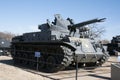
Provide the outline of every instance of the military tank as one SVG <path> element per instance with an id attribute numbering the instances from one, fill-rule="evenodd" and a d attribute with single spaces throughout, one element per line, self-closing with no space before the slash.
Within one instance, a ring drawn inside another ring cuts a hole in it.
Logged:
<path id="1" fill-rule="evenodd" d="M 93 23 L 102 22 L 106 19 L 105 18 L 99 19 L 94 19 L 90 20 L 75 24 L 74 23 L 73 19 L 67 18 L 68 19 L 63 19 L 60 14 L 54 14 L 55 18 L 53 22 L 50 22 L 47 18 L 47 22 L 38 26 L 38 28 L 41 30 L 38 32 L 24 33 L 23 35 L 14 37 L 12 40 L 12 42 L 11 49 L 12 49 L 11 53 L 15 64 L 18 64 L 28 66 L 34 68 L 38 65 L 38 68 L 39 70 L 44 69 L 48 72 L 54 72 L 62 70 L 71 65 L 75 65 L 76 61 L 77 61 L 79 66 L 100 66 L 108 59 L 108 55 L 104 49 L 100 46 L 96 46 L 99 44 L 95 42 L 90 36 L 90 30 L 87 26 L 86 28 L 85 26 Z M 36 58 L 35 56 L 35 53 L 38 53 L 39 57 L 40 58 Z"/>
<path id="2" fill-rule="evenodd" d="M 11 44 L 9 43 L 11 42 L 5 39 L 1 38 L 0 39 L 0 56 L 3 55 L 9 55 L 10 50 L 10 46 Z"/>
<path id="3" fill-rule="evenodd" d="M 114 55 L 118 53 L 116 52 L 120 52 L 120 35 L 113 37 L 111 41 L 112 42 L 107 44 L 108 48 L 107 46 L 107 51 L 108 51 L 110 55 Z"/>

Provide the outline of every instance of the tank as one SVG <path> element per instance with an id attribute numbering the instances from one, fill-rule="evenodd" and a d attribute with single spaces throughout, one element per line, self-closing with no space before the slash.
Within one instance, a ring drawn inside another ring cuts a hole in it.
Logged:
<path id="1" fill-rule="evenodd" d="M 111 41 L 112 42 L 107 44 L 108 48 L 107 46 L 107 51 L 108 51 L 110 55 L 114 55 L 118 52 L 120 52 L 120 35 L 113 37 Z"/>
<path id="2" fill-rule="evenodd" d="M 0 56 L 3 55 L 9 55 L 10 49 L 9 51 L 10 48 L 10 44 L 11 46 L 10 41 L 6 40 L 7 39 L 0 38 Z"/>
<path id="3" fill-rule="evenodd" d="M 75 64 L 77 60 L 79 66 L 100 66 L 105 62 L 107 61 L 108 57 L 108 56 L 107 52 L 103 49 L 102 45 L 95 42 L 90 36 L 90 30 L 87 26 L 86 28 L 85 26 L 93 23 L 102 22 L 106 19 L 105 18 L 99 19 L 94 19 L 90 20 L 75 24 L 73 20 L 74 19 L 66 18 L 68 19 L 63 19 L 60 14 L 55 14 L 54 16 L 55 18 L 53 22 L 50 22 L 47 18 L 47 22 L 38 26 L 38 28 L 41 30 L 38 32 L 24 33 L 23 35 L 14 37 L 12 40 L 12 46 L 11 44 L 12 52 L 12 56 L 15 64 L 18 64 L 28 66 L 34 68 L 38 65 L 38 68 L 39 70 L 44 69 L 48 72 L 56 72 L 64 69 L 72 65 L 76 65 Z M 35 57 L 36 53 L 37 53 L 39 57 L 37 58 Z"/>

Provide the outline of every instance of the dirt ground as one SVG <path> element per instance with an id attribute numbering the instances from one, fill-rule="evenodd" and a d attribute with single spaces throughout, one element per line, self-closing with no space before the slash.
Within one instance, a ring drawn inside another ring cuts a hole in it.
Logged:
<path id="1" fill-rule="evenodd" d="M 11 57 L 5 56 L 0 56 L 0 80 L 76 80 L 75 77 L 76 71 L 75 69 L 71 70 L 68 70 L 60 71 L 56 73 L 47 73 L 39 72 L 34 70 L 18 67 L 17 67 L 13 65 L 13 61 Z M 111 76 L 111 63 L 116 63 L 117 61 L 117 57 L 113 56 L 111 57 L 110 57 L 108 61 L 101 67 L 99 67 L 95 69 L 83 69 L 79 68 L 78 73 L 78 80 L 110 80 Z"/>

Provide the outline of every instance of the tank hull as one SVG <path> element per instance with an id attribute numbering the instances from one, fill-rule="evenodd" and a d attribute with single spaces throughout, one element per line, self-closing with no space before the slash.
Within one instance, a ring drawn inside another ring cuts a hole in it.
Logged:
<path id="1" fill-rule="evenodd" d="M 12 52 L 11 53 L 14 60 L 14 63 L 17 64 L 24 66 L 30 67 L 36 69 L 37 64 L 39 63 L 39 70 L 44 70 L 42 69 L 48 70 L 45 72 L 54 72 L 62 70 L 69 66 L 74 64 L 76 61 L 77 60 L 78 64 L 82 64 L 95 63 L 94 66 L 98 66 L 100 64 L 101 66 L 101 61 L 98 65 L 98 61 L 102 59 L 103 55 L 104 54 L 96 54 L 90 53 L 86 54 L 82 53 L 79 52 L 79 53 L 80 54 L 76 53 L 76 49 L 72 46 L 63 42 L 54 42 L 50 41 L 52 42 L 13 42 L 11 46 L 12 50 L 11 50 Z M 40 56 L 38 58 L 39 60 L 37 61 L 37 57 L 35 55 L 36 52 L 40 52 Z M 53 60 L 50 62 L 48 61 Z M 53 65 L 55 66 L 50 66 Z M 76 57 L 77 55 L 77 58 Z"/>

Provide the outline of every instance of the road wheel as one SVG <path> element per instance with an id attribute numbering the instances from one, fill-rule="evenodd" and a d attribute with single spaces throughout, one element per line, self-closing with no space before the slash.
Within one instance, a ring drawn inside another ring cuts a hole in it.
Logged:
<path id="1" fill-rule="evenodd" d="M 89 62 L 91 63 L 86 63 L 85 66 L 88 67 L 92 67 L 96 66 L 96 62 Z"/>
<path id="2" fill-rule="evenodd" d="M 45 64 L 45 60 L 43 56 L 42 55 L 39 59 L 39 62 L 38 65 L 39 63 L 38 68 L 40 71 L 43 67 L 44 69 Z"/>
<path id="3" fill-rule="evenodd" d="M 84 63 L 78 63 L 78 67 L 83 67 L 84 65 Z"/>
<path id="4" fill-rule="evenodd" d="M 12 60 L 14 60 L 14 64 L 20 64 L 20 60 L 15 58 Z"/>
<path id="5" fill-rule="evenodd" d="M 56 61 L 55 57 L 51 56 L 49 56 L 46 61 L 46 66 L 47 72 L 55 72 L 56 70 L 56 65 L 57 67 L 56 62 Z"/>
<path id="6" fill-rule="evenodd" d="M 36 62 L 30 61 L 29 62 L 29 67 L 33 69 L 36 69 L 37 65 Z"/>

